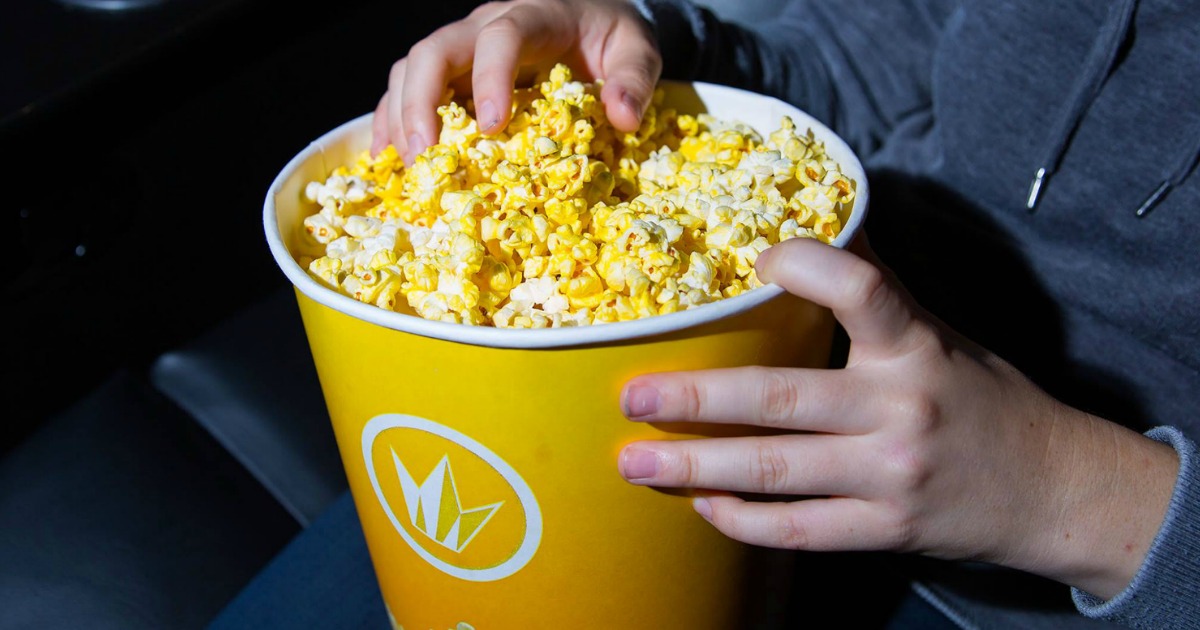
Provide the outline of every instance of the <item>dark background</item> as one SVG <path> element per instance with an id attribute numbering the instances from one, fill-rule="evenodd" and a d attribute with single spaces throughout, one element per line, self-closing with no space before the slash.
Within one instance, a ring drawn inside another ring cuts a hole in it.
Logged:
<path id="1" fill-rule="evenodd" d="M 7 3 L 0 33 L 3 85 L 0 96 L 0 145 L 3 149 L 5 240 L 4 304 L 11 317 L 2 338 L 10 374 L 3 379 L 8 406 L 0 440 L 2 453 L 120 368 L 139 370 L 164 351 L 192 338 L 286 282 L 270 258 L 261 227 L 261 205 L 270 182 L 291 156 L 335 125 L 372 110 L 384 91 L 389 68 L 413 43 L 439 26 L 467 14 L 475 3 L 462 0 L 428 3 L 366 1 L 164 0 L 145 7 L 104 11 L 73 6 L 66 0 L 18 0 Z"/>

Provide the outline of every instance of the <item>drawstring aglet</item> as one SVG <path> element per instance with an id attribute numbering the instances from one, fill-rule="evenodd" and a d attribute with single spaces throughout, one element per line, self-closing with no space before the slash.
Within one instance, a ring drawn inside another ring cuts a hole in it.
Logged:
<path id="1" fill-rule="evenodd" d="M 1136 210 L 1136 216 L 1139 218 L 1146 216 L 1159 202 L 1171 188 L 1170 180 L 1162 182 Z"/>
<path id="2" fill-rule="evenodd" d="M 1046 175 L 1046 168 L 1039 168 L 1035 175 L 1034 179 L 1031 183 L 1026 205 L 1027 209 L 1032 213 L 1036 208 Z"/>

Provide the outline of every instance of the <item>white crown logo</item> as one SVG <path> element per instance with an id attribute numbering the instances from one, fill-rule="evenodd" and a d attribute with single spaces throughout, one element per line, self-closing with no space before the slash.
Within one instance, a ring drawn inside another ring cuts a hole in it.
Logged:
<path id="1" fill-rule="evenodd" d="M 462 508 L 448 455 L 444 455 L 422 483 L 418 485 L 393 450 L 392 454 L 412 525 L 440 545 L 455 552 L 462 552 L 494 514 L 504 501 L 466 510 Z"/>

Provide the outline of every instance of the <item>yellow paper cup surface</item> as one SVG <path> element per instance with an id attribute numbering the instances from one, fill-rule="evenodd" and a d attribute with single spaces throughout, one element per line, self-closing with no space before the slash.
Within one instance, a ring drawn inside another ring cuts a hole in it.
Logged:
<path id="1" fill-rule="evenodd" d="M 755 585 L 750 548 L 725 537 L 693 511 L 688 493 L 633 486 L 618 476 L 617 459 L 621 447 L 639 439 L 682 439 L 739 432 L 729 427 L 690 425 L 654 426 L 625 420 L 618 401 L 621 387 L 630 377 L 649 372 L 757 365 L 825 367 L 829 356 L 834 321 L 828 311 L 770 285 L 702 307 L 636 321 L 560 329 L 512 330 L 429 321 L 364 304 L 320 286 L 295 261 L 306 249 L 302 220 L 317 209 L 303 197 L 305 185 L 354 160 L 370 143 L 370 114 L 332 130 L 294 157 L 273 182 L 264 205 L 265 230 L 274 258 L 295 287 L 302 318 L 378 582 L 394 626 L 409 630 L 567 628 L 725 629 L 744 626 L 749 586 Z M 665 83 L 668 107 L 747 123 L 766 136 L 789 115 L 801 130 L 809 127 L 857 188 L 853 208 L 843 208 L 843 231 L 833 244 L 844 247 L 860 229 L 870 193 L 860 161 L 841 139 L 811 116 L 778 100 L 722 86 L 699 83 Z"/>

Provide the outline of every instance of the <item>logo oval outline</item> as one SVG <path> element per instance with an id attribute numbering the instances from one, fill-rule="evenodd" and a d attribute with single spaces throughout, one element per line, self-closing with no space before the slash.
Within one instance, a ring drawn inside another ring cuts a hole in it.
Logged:
<path id="1" fill-rule="evenodd" d="M 539 505 L 530 487 L 513 467 L 480 442 L 456 430 L 428 419 L 405 414 L 389 413 L 376 416 L 365 424 L 362 435 L 363 456 L 368 475 L 380 505 L 396 530 L 412 550 L 432 566 L 453 577 L 474 582 L 496 581 L 510 576 L 521 570 L 533 557 L 540 545 L 543 529 L 543 522 Z M 482 569 L 465 569 L 441 560 L 427 550 L 403 527 L 383 493 L 374 465 L 372 451 L 375 440 L 382 432 L 395 428 L 407 428 L 430 433 L 461 446 L 493 468 L 515 492 L 525 515 L 526 530 L 521 545 L 511 557 L 499 565 Z"/>

